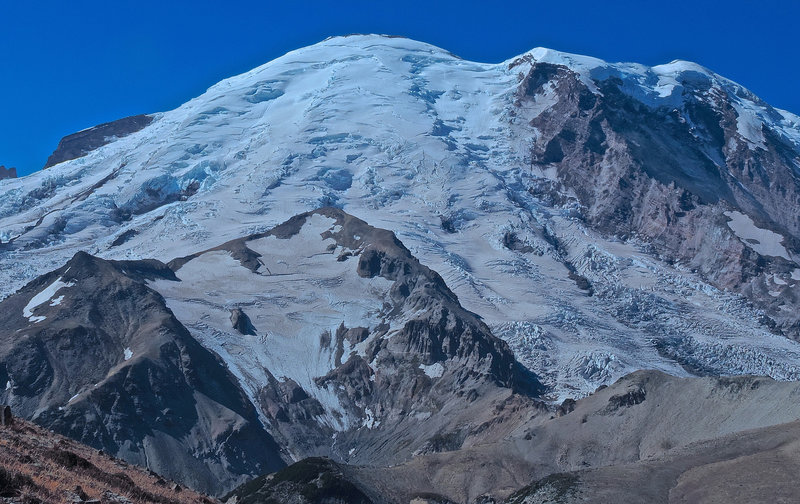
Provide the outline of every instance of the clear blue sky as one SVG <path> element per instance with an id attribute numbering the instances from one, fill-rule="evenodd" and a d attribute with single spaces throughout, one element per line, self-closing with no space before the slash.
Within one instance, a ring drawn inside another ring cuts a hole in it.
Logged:
<path id="1" fill-rule="evenodd" d="M 134 114 L 169 110 L 194 97 L 219 80 L 247 70 L 292 50 L 334 35 L 369 32 L 401 35 L 428 42 L 473 61 L 498 62 L 538 46 L 589 55 L 612 61 L 633 61 L 653 65 L 680 58 L 695 61 L 746 86 L 775 106 L 800 114 L 800 0 L 665 1 L 561 0 L 508 2 L 435 1 L 317 1 L 49 0 L 0 0 L 0 164 L 17 167 L 22 174 L 39 169 L 62 136 L 90 126 Z"/>

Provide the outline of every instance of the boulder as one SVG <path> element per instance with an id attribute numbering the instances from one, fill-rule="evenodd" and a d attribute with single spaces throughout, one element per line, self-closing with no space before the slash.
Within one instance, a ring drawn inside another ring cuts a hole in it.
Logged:
<path id="1" fill-rule="evenodd" d="M 4 426 L 8 426 L 13 425 L 13 417 L 10 406 L 0 406 L 0 425 Z"/>

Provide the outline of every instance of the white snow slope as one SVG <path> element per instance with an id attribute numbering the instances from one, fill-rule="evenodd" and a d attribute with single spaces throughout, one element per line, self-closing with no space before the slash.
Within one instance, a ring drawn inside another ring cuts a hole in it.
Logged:
<path id="1" fill-rule="evenodd" d="M 362 278 L 356 272 L 355 261 L 335 261 L 328 246 L 336 246 L 333 238 L 323 240 L 320 235 L 327 230 L 336 231 L 335 220 L 314 214 L 298 234 L 288 239 L 279 239 L 272 236 L 248 242 L 248 248 L 262 254 L 263 264 L 256 273 L 246 268 L 226 251 L 208 252 L 189 262 L 177 272 L 180 282 L 162 280 L 149 284 L 164 296 L 170 308 L 204 346 L 213 350 L 225 360 L 255 404 L 259 404 L 257 393 L 268 381 L 267 371 L 279 381 L 291 379 L 322 404 L 327 415 L 319 420 L 335 430 L 346 430 L 355 422 L 341 406 L 335 390 L 318 385 L 315 379 L 323 377 L 335 368 L 336 339 L 332 336 L 340 325 L 365 327 L 372 331 L 384 320 L 384 303 L 392 283 L 382 277 Z M 229 311 L 234 308 L 243 308 L 252 319 L 255 335 L 242 335 L 232 329 Z M 350 349 L 346 341 L 344 361 L 353 351 L 365 356 L 366 341 Z"/>
<path id="2" fill-rule="evenodd" d="M 800 345 L 771 334 L 755 322 L 758 316 L 737 297 L 717 290 L 678 267 L 671 267 L 642 251 L 635 242 L 608 241 L 584 228 L 567 208 L 549 208 L 526 191 L 535 180 L 526 157 L 533 132 L 525 119 L 538 112 L 512 113 L 521 65 L 471 63 L 435 47 L 406 39 L 369 35 L 334 38 L 293 52 L 246 73 L 227 79 L 175 110 L 159 114 L 149 126 L 76 159 L 23 178 L 0 181 L 0 252 L 0 297 L 6 296 L 35 276 L 63 264 L 78 248 L 111 259 L 154 257 L 165 261 L 275 226 L 297 213 L 333 204 L 377 227 L 390 228 L 425 265 L 439 272 L 466 308 L 479 314 L 553 390 L 553 399 L 584 394 L 637 368 L 657 368 L 680 376 L 688 372 L 658 349 L 657 341 L 669 337 L 696 360 L 723 373 L 767 374 L 779 379 L 800 378 Z M 680 101 L 680 79 L 704 78 L 737 91 L 740 131 L 758 149 L 757 124 L 765 120 L 796 145 L 800 145 L 800 117 L 771 108 L 739 86 L 691 63 L 677 62 L 653 68 L 612 63 L 535 48 L 526 63 L 545 61 L 567 64 L 587 80 L 608 74 L 623 78 L 625 91 L 656 107 Z M 597 294 L 590 298 L 567 277 L 568 272 L 540 235 L 544 226 L 565 245 L 579 273 L 593 281 Z M 511 251 L 501 243 L 509 230 L 539 253 Z M 110 245 L 125 232 L 130 239 L 115 247 Z M 442 228 L 442 217 L 448 219 L 450 232 Z"/>

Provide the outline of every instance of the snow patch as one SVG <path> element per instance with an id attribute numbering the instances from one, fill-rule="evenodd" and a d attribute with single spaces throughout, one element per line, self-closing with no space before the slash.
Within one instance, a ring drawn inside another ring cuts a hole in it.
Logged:
<path id="1" fill-rule="evenodd" d="M 365 408 L 364 412 L 366 416 L 361 425 L 369 429 L 372 429 L 380 425 L 380 421 L 376 419 L 375 415 L 370 408 Z"/>
<path id="2" fill-rule="evenodd" d="M 737 132 L 742 138 L 746 140 L 748 148 L 753 149 L 757 147 L 766 150 L 767 148 L 762 130 L 763 122 L 758 116 L 756 111 L 742 103 L 739 103 L 734 99 L 731 103 L 737 114 Z"/>
<path id="3" fill-rule="evenodd" d="M 10 379 L 9 381 L 7 381 L 5 388 L 6 391 L 11 390 L 12 386 Z"/>
<path id="4" fill-rule="evenodd" d="M 131 359 L 133 355 L 133 351 L 128 347 L 124 349 L 124 360 L 127 361 Z"/>
<path id="5" fill-rule="evenodd" d="M 727 211 L 723 214 L 731 219 L 727 224 L 737 237 L 747 246 L 763 256 L 781 257 L 791 261 L 788 252 L 782 244 L 784 237 L 781 235 L 770 230 L 758 228 L 749 216 L 736 211 Z"/>
<path id="6" fill-rule="evenodd" d="M 53 297 L 60 289 L 75 286 L 74 282 L 62 282 L 62 278 L 60 276 L 56 281 L 34 296 L 23 309 L 23 316 L 29 319 L 29 321 L 36 323 L 47 319 L 43 316 L 35 316 L 33 312 L 37 307 L 52 300 Z M 54 306 L 60 303 L 63 296 L 60 297 L 57 303 L 50 305 Z"/>
<path id="7" fill-rule="evenodd" d="M 425 374 L 431 378 L 439 378 L 443 375 L 444 371 L 444 366 L 440 362 L 436 362 L 436 363 L 429 365 L 420 364 L 419 369 L 423 370 Z"/>

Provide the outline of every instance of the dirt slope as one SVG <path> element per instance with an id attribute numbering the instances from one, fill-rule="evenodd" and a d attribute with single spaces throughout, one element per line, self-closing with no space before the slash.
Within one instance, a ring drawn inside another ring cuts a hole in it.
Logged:
<path id="1" fill-rule="evenodd" d="M 153 473 L 113 458 L 104 453 L 20 419 L 15 419 L 12 426 L 0 426 L 0 503 L 55 503 L 92 501 L 105 503 L 214 504 L 216 500 L 161 478 Z"/>

